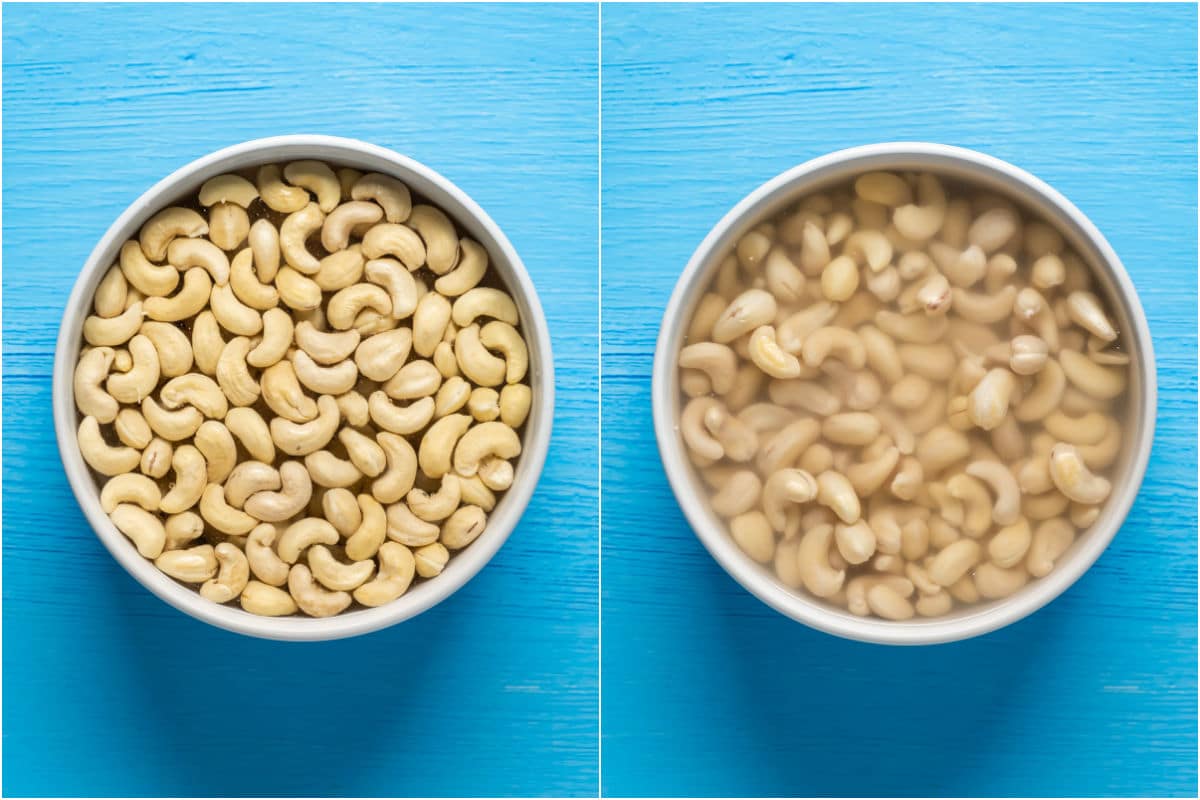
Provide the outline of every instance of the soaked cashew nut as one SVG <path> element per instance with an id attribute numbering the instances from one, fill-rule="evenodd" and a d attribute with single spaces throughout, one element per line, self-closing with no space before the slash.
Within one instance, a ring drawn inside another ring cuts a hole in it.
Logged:
<path id="1" fill-rule="evenodd" d="M 1016 378 L 1006 369 L 996 368 L 989 371 L 971 392 L 968 398 L 967 414 L 972 422 L 985 430 L 992 430 L 999 426 L 1007 415 L 1013 393 L 1016 388 Z"/>
<path id="2" fill-rule="evenodd" d="M 831 509 L 844 523 L 851 524 L 859 520 L 861 513 L 861 507 L 859 499 L 848 479 L 840 473 L 832 470 L 828 470 L 817 476 L 817 502 Z"/>
<path id="3" fill-rule="evenodd" d="M 1075 532 L 1070 523 L 1058 517 L 1041 522 L 1033 533 L 1026 560 L 1026 566 L 1030 575 L 1034 577 L 1042 577 L 1050 573 L 1058 559 L 1069 549 L 1075 538 Z"/>
<path id="4" fill-rule="evenodd" d="M 950 587 L 967 574 L 969 570 L 978 563 L 982 553 L 980 545 L 974 540 L 965 538 L 956 540 L 942 549 L 933 559 L 926 569 L 931 580 L 943 587 Z"/>
<path id="5" fill-rule="evenodd" d="M 866 362 L 866 350 L 862 341 L 854 331 L 842 327 L 826 326 L 813 331 L 804 341 L 801 353 L 805 364 L 814 367 L 820 367 L 828 357 L 833 356 L 852 369 L 862 369 Z"/>
<path id="6" fill-rule="evenodd" d="M 1059 353 L 1059 362 L 1066 377 L 1070 383 L 1089 396 L 1104 400 L 1114 399 L 1126 390 L 1126 371 L 1115 368 L 1100 365 L 1083 353 L 1064 348 Z"/>
<path id="7" fill-rule="evenodd" d="M 1050 455 L 1049 469 L 1051 478 L 1055 486 L 1061 493 L 1074 502 L 1092 505 L 1103 502 L 1111 492 L 1112 485 L 1106 478 L 1093 474 L 1084 462 L 1075 446 L 1061 442 L 1053 446 Z"/>
<path id="8" fill-rule="evenodd" d="M 789 528 L 789 512 L 796 512 L 788 506 L 807 503 L 817 498 L 819 489 L 816 479 L 809 473 L 803 470 L 791 468 L 784 468 L 773 472 L 764 485 L 762 491 L 762 505 L 767 521 L 776 532 L 783 532 Z M 756 482 L 758 477 L 748 472 Z M 743 478 L 740 482 L 743 486 L 746 482 Z M 714 497 L 714 509 L 717 503 Z M 727 502 L 733 502 L 731 497 Z"/>
<path id="9" fill-rule="evenodd" d="M 817 597 L 830 597 L 841 589 L 846 576 L 845 569 L 834 569 L 829 562 L 829 553 L 834 534 L 833 526 L 826 524 L 816 526 L 807 530 L 800 540 L 797 552 L 797 559 L 799 576 L 805 588 Z"/>

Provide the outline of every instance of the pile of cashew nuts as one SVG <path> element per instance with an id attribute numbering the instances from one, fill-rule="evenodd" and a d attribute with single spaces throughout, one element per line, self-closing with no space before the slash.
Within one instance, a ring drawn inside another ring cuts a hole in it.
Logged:
<path id="1" fill-rule="evenodd" d="M 747 556 L 771 568 L 780 582 L 858 614 L 897 620 L 944 615 L 960 605 L 1008 597 L 1032 579 L 1047 575 L 1081 532 L 1093 525 L 1112 489 L 1105 472 L 1116 462 L 1123 441 L 1119 415 L 1130 361 L 1104 303 L 1093 290 L 1093 273 L 1057 230 L 1001 196 L 951 184 L 935 175 L 877 172 L 860 175 L 849 185 L 808 197 L 740 238 L 696 308 L 678 359 L 683 400 L 681 436 L 732 538 Z"/>
<path id="2" fill-rule="evenodd" d="M 486 248 L 460 233 L 441 209 L 414 201 L 406 185 L 392 177 L 306 160 L 213 177 L 187 202 L 159 211 L 127 242 L 97 288 L 74 378 L 80 453 L 101 479 L 100 503 L 115 525 L 159 570 L 217 603 L 237 602 L 248 612 L 270 616 L 302 613 L 319 618 L 391 602 L 406 592 L 416 577 L 435 578 L 455 552 L 479 537 L 498 498 L 514 481 L 513 460 L 522 452 L 519 432 L 530 410 L 529 358 L 515 303 L 489 271 Z"/>

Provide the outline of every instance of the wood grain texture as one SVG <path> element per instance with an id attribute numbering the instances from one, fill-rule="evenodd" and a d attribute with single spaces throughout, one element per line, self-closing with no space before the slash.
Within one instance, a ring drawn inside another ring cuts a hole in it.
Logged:
<path id="1" fill-rule="evenodd" d="M 597 10 L 594 6 L 142 5 L 4 7 L 4 441 L 3 488 L 4 784 L 5 795 L 188 796 L 596 795 L 597 787 L 597 196 Z M 220 147 L 255 137 L 301 131 L 359 137 L 401 151 L 441 171 L 485 207 L 513 242 L 537 284 L 554 340 L 559 391 L 553 441 L 541 483 L 520 525 L 489 567 L 454 597 L 416 620 L 351 641 L 300 646 L 252 640 L 210 628 L 169 608 L 128 578 L 96 540 L 69 492 L 55 449 L 50 409 L 50 372 L 59 318 L 78 269 L 109 224 L 145 188 L 180 165 Z"/>
<path id="2" fill-rule="evenodd" d="M 1188 6 L 1037 6 L 847 5 L 695 6 L 605 5 L 603 12 L 603 457 L 602 784 L 605 795 L 1074 796 L 1082 795 L 1195 796 L 1197 732 L 1196 411 L 1196 9 Z M 709 228 L 749 190 L 792 165 L 851 144 L 904 139 L 930 140 L 976 148 L 1016 163 L 1058 187 L 1095 221 L 1124 260 L 1148 313 L 1158 355 L 1160 399 L 1154 457 L 1127 524 L 1097 565 L 1065 595 L 1024 622 L 974 641 L 915 650 L 846 642 L 808 629 L 769 610 L 727 577 L 693 537 L 666 482 L 656 451 L 650 408 L 650 369 L 660 317 L 680 271 Z"/>

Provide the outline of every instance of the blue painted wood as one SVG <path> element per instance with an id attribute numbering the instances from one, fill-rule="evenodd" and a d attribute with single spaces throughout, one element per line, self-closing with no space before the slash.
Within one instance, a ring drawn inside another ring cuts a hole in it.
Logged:
<path id="1" fill-rule="evenodd" d="M 602 785 L 608 795 L 1196 796 L 1197 709 L 1196 436 L 1196 9 L 1188 6 L 1037 6 L 847 5 L 605 6 L 603 10 L 603 458 Z M 653 347 L 662 312 L 681 268 L 709 228 L 750 189 L 794 164 L 847 145 L 899 139 L 931 140 L 977 148 L 1025 167 L 1060 189 L 1094 220 L 1124 259 L 1149 316 L 1159 358 L 1160 404 L 1154 458 L 1130 520 L 1094 569 L 1053 605 L 1006 630 L 968 643 L 898 650 L 848 642 L 809 630 L 769 610 L 729 579 L 693 538 L 666 483 L 655 448 L 649 392 Z"/>
<path id="2" fill-rule="evenodd" d="M 140 5 L 4 7 L 4 330 L 3 643 L 4 794 L 120 796 L 594 795 L 597 789 L 597 539 L 596 10 L 595 6 Z M 476 199 L 510 237 L 537 284 L 554 339 L 559 389 L 554 439 L 541 483 L 520 526 L 495 559 L 468 587 L 422 618 L 355 640 L 307 646 L 255 641 L 209 628 L 169 608 L 128 578 L 95 540 L 69 491 L 53 444 L 49 377 L 59 316 L 77 271 L 106 227 L 144 188 L 185 162 L 223 146 L 258 136 L 316 131 L 357 137 L 399 150 L 438 169 Z"/>

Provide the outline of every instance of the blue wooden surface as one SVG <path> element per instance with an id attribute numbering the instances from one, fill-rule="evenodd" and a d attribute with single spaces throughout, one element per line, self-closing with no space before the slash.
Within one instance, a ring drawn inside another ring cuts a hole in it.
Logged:
<path id="1" fill-rule="evenodd" d="M 1188 6 L 605 6 L 603 10 L 603 343 L 602 786 L 610 795 L 1196 795 L 1197 711 L 1196 434 L 1196 9 Z M 1006 630 L 974 641 L 932 648 L 896 649 L 847 642 L 806 629 L 769 610 L 729 579 L 693 538 L 668 487 L 654 446 L 649 389 L 653 346 L 661 314 L 681 268 L 709 228 L 746 192 L 795 163 L 849 145 L 897 139 L 931 140 L 977 148 L 1025 167 L 1065 192 L 1105 232 L 1133 277 L 1147 311 L 1158 355 L 1160 396 L 1157 437 L 1151 467 L 1129 521 L 1094 569 L 1053 605 Z"/>
<path id="2" fill-rule="evenodd" d="M 3 791 L 5 795 L 594 795 L 597 789 L 597 542 L 596 7 L 517 6 L 213 5 L 48 7 L 4 7 L 4 138 Z M 354 136 L 399 150 L 443 172 L 488 210 L 521 253 L 537 285 L 554 340 L 559 390 L 554 435 L 543 478 L 520 526 L 487 569 L 448 602 L 414 621 L 355 640 L 306 646 L 257 641 L 212 629 L 165 606 L 120 570 L 88 529 L 62 475 L 51 426 L 49 376 L 59 315 L 78 270 L 107 225 L 143 190 L 176 167 L 217 148 L 246 139 L 297 131 Z"/>

